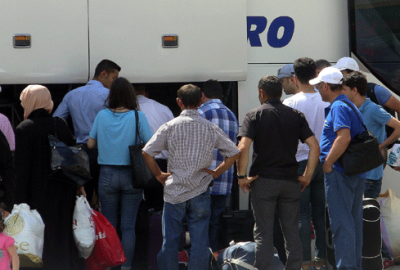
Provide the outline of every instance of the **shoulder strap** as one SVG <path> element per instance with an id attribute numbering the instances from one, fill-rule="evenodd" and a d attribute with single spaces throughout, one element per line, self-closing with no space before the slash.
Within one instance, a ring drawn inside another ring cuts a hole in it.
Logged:
<path id="1" fill-rule="evenodd" d="M 136 144 L 138 144 L 137 141 L 138 137 L 139 139 L 139 143 L 141 143 L 142 142 L 139 131 L 139 117 L 138 112 L 139 111 L 135 110 L 135 114 L 136 128 L 136 139 L 135 137 Z"/>
<path id="2" fill-rule="evenodd" d="M 258 269 L 254 267 L 254 266 L 242 261 L 239 259 L 232 259 L 231 258 L 230 263 L 238 265 L 246 269 L 252 270 L 256 270 Z"/>
<path id="3" fill-rule="evenodd" d="M 57 126 L 56 121 L 57 123 L 56 119 L 57 121 L 56 117 L 52 118 L 54 119 L 54 136 L 57 140 L 58 139 L 57 132 Z"/>
<path id="4" fill-rule="evenodd" d="M 367 95 L 370 99 L 370 100 L 379 105 L 378 101 L 376 97 L 374 89 L 376 85 L 375 83 L 367 83 Z"/>
<path id="5" fill-rule="evenodd" d="M 348 105 L 354 112 L 361 123 L 366 131 L 367 131 L 367 129 L 363 122 L 359 116 L 357 112 L 354 107 L 347 102 L 348 101 L 340 100 L 342 102 Z"/>

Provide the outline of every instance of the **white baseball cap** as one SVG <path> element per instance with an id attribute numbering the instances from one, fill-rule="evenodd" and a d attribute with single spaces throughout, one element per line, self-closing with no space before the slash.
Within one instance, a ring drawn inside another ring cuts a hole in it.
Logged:
<path id="1" fill-rule="evenodd" d="M 336 65 L 332 66 L 340 70 L 350 69 L 351 70 L 356 71 L 360 71 L 359 66 L 355 60 L 353 58 L 349 57 L 343 57 L 339 59 Z"/>
<path id="2" fill-rule="evenodd" d="M 320 83 L 321 82 L 323 82 L 331 84 L 342 84 L 343 75 L 340 71 L 340 70 L 334 67 L 326 67 L 319 73 L 318 77 L 311 80 L 309 82 L 310 85 L 316 85 Z"/>

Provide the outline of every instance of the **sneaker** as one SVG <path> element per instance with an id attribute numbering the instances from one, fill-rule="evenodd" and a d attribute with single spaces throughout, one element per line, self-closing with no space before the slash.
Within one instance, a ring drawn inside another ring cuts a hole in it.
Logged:
<path id="1" fill-rule="evenodd" d="M 322 267 L 316 268 L 318 267 L 314 265 L 314 268 L 312 269 L 319 270 L 327 270 L 326 266 L 324 265 L 320 266 Z"/>
<path id="2" fill-rule="evenodd" d="M 394 260 L 386 258 L 385 258 L 383 262 L 383 269 L 389 269 L 393 267 L 394 265 Z"/>

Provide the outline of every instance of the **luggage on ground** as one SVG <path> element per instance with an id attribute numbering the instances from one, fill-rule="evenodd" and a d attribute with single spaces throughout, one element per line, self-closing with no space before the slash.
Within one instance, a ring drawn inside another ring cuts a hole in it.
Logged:
<path id="1" fill-rule="evenodd" d="M 380 207 L 379 203 L 376 199 L 370 198 L 365 198 L 363 201 L 363 239 L 362 258 L 362 262 L 363 270 L 371 270 L 382 269 L 382 261 L 381 250 L 382 242 L 380 224 Z"/>
<path id="2" fill-rule="evenodd" d="M 400 217 L 400 198 L 389 188 L 385 194 L 380 194 L 378 199 L 381 207 L 381 226 L 382 236 L 390 254 L 393 258 L 396 263 L 400 263 L 400 235 L 399 231 Z"/>
<path id="3" fill-rule="evenodd" d="M 253 212 L 250 210 L 235 210 L 233 211 L 227 211 L 222 215 L 221 220 L 221 236 L 220 241 L 221 247 L 227 247 L 232 240 L 235 242 L 239 242 L 254 241 L 253 231 L 254 229 L 254 221 Z"/>
<path id="4" fill-rule="evenodd" d="M 234 243 L 229 247 L 219 252 L 217 259 L 218 270 L 257 270 L 254 266 L 255 260 L 255 256 L 256 242 L 241 242 L 236 244 Z M 273 270 L 282 270 L 285 268 L 275 251 L 273 265 Z"/>

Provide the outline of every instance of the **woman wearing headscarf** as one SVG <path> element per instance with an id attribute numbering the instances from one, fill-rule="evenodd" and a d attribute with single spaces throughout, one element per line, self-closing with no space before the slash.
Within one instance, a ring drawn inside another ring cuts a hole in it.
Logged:
<path id="1" fill-rule="evenodd" d="M 16 140 L 15 160 L 17 176 L 16 199 L 17 203 L 26 203 L 33 209 L 37 209 L 43 220 L 45 225 L 44 247 L 43 254 L 43 269 L 69 269 L 81 269 L 84 264 L 83 259 L 79 259 L 77 248 L 74 242 L 72 229 L 73 215 L 77 191 L 83 189 L 75 184 L 59 176 L 50 176 L 51 171 L 50 164 L 50 148 L 48 134 L 54 135 L 57 128 L 57 137 L 67 145 L 75 145 L 75 140 L 64 120 L 60 118 L 53 118 L 50 114 L 53 108 L 53 103 L 50 92 L 46 87 L 39 85 L 29 85 L 20 93 L 21 105 L 24 109 L 24 121 L 18 125 L 15 132 Z"/>

